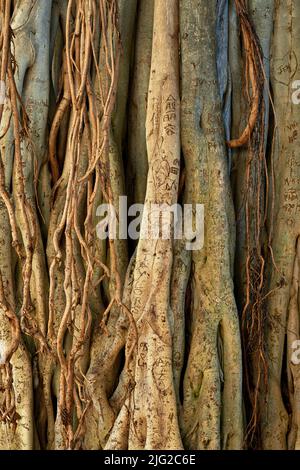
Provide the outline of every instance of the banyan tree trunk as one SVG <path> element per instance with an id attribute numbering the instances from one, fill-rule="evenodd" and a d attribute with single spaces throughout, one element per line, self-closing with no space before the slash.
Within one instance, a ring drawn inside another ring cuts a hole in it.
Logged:
<path id="1" fill-rule="evenodd" d="M 0 449 L 105 449 L 109 450 L 172 449 L 300 449 L 300 322 L 299 279 L 300 257 L 300 96 L 300 2 L 296 0 L 0 0 Z M 178 211 L 183 213 L 184 226 L 178 237 Z M 159 207 L 158 230 L 151 225 Z"/>

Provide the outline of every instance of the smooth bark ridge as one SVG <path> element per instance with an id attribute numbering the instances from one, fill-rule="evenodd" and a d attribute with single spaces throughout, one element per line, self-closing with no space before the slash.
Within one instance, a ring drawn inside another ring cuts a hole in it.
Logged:
<path id="1" fill-rule="evenodd" d="M 300 6 L 297 0 L 0 0 L 0 449 L 214 450 L 219 449 L 300 449 L 300 314 L 299 291 L 300 243 L 300 177 L 299 142 L 300 108 L 294 98 L 300 63 Z M 204 246 L 191 250 L 195 238 L 176 239 L 175 217 L 168 219 L 169 237 L 162 236 L 164 221 L 157 237 L 126 239 L 119 199 L 128 195 L 128 204 L 145 204 L 140 220 L 141 233 L 146 233 L 155 206 L 190 208 L 193 230 L 198 229 L 196 207 L 204 205 Z M 117 215 L 114 221 L 98 211 L 103 203 L 113 206 Z M 111 235 L 115 227 L 117 236 L 104 239 L 98 235 L 102 227 Z"/>

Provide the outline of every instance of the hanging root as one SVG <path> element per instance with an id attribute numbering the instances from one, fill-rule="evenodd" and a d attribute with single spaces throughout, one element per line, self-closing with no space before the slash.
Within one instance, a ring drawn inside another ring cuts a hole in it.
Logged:
<path id="1" fill-rule="evenodd" d="M 239 23 L 243 47 L 246 91 L 246 99 L 250 107 L 250 113 L 247 124 L 239 138 L 231 140 L 227 143 L 230 148 L 237 149 L 233 154 L 235 161 L 235 171 L 241 182 L 237 181 L 234 186 L 236 206 L 238 235 L 235 278 L 238 286 L 237 292 L 240 300 L 242 345 L 243 355 L 243 374 L 247 423 L 244 446 L 259 446 L 259 423 L 260 395 L 266 388 L 268 374 L 265 339 L 266 301 L 268 294 L 266 284 L 266 253 L 264 248 L 265 234 L 265 224 L 268 211 L 268 202 L 272 203 L 267 166 L 266 147 L 267 130 L 265 126 L 268 113 L 268 86 L 266 74 L 264 67 L 264 57 L 259 38 L 253 23 L 254 19 L 250 17 L 250 6 L 243 0 L 235 0 L 234 5 Z M 242 103 L 242 94 L 238 88 L 241 84 L 237 82 L 233 97 L 238 96 L 233 105 L 235 111 Z M 236 73 L 239 62 L 233 50 L 232 53 L 232 65 Z M 247 144 L 248 148 L 237 150 Z"/>
<path id="2" fill-rule="evenodd" d="M 245 0 L 235 0 L 236 9 L 240 23 L 240 27 L 245 54 L 245 69 L 246 73 L 245 80 L 248 87 L 248 96 L 251 107 L 247 125 L 239 138 L 228 141 L 227 144 L 230 148 L 235 148 L 240 147 L 248 143 L 256 124 L 260 121 L 261 115 L 261 106 L 263 99 L 264 79 L 262 53 L 259 40 L 250 19 Z"/>

